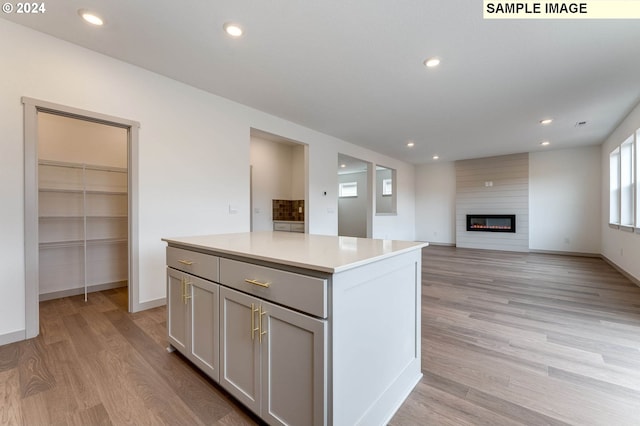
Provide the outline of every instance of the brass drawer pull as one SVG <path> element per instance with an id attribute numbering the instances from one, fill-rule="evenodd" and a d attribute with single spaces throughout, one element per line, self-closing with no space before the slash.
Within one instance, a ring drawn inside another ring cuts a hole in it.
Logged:
<path id="1" fill-rule="evenodd" d="M 178 262 L 185 265 L 190 266 L 195 262 L 191 261 L 178 259 Z"/>
<path id="2" fill-rule="evenodd" d="M 270 283 L 265 283 L 252 279 L 245 279 L 245 282 L 248 283 L 266 288 L 268 288 L 270 287 Z"/>

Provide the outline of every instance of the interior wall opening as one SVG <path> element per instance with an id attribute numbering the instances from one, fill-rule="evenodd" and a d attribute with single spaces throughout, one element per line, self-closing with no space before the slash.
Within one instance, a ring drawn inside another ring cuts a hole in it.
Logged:
<path id="1" fill-rule="evenodd" d="M 83 294 L 86 302 L 90 292 L 128 286 L 128 130 L 124 128 L 46 112 L 38 112 L 38 207 L 39 301 Z"/>
<path id="2" fill-rule="evenodd" d="M 338 180 L 338 235 L 367 238 L 371 236 L 372 232 L 371 215 L 372 208 L 371 164 L 362 160 L 342 154 L 338 154 L 338 162 L 337 166 Z"/>
<path id="3" fill-rule="evenodd" d="M 251 231 L 309 232 L 308 216 L 308 145 L 293 140 L 256 129 L 251 129 L 250 136 L 250 185 Z"/>
<path id="4" fill-rule="evenodd" d="M 127 285 L 127 290 L 118 296 L 129 312 L 136 312 L 154 306 L 139 301 L 138 204 L 138 138 L 140 123 L 130 120 L 31 98 L 23 97 L 24 113 L 24 175 L 25 339 L 39 335 L 39 300 L 60 297 Z M 119 135 L 111 150 L 104 151 L 100 146 L 107 140 L 106 134 Z M 60 130 L 71 123 L 76 124 L 65 131 Z"/>

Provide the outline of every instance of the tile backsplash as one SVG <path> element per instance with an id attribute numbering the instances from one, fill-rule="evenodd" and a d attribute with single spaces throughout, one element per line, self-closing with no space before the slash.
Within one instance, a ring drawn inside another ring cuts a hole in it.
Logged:
<path id="1" fill-rule="evenodd" d="M 304 200 L 277 200 L 273 199 L 272 202 L 273 216 L 272 214 L 273 220 L 304 221 Z"/>

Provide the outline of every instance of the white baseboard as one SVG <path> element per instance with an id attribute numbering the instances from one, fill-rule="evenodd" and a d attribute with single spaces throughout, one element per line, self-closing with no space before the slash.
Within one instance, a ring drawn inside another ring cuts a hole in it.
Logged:
<path id="1" fill-rule="evenodd" d="M 20 330 L 0 335 L 0 346 L 20 341 L 25 340 L 26 340 L 26 330 L 22 329 L 24 330 Z"/>
<path id="2" fill-rule="evenodd" d="M 164 298 L 161 298 L 136 304 L 135 304 L 133 312 L 138 312 L 149 309 L 155 308 L 157 307 L 166 305 L 166 297 L 162 297 Z"/>
<path id="3" fill-rule="evenodd" d="M 599 253 L 577 252 L 563 251 L 547 250 L 529 249 L 529 253 L 547 254 L 560 255 L 572 256 L 587 257 L 592 257 L 597 258 L 603 256 Z"/>
<path id="4" fill-rule="evenodd" d="M 640 280 L 629 273 L 610 259 L 603 255 L 600 255 L 601 258 L 619 272 L 633 283 L 639 287 L 640 287 Z"/>
<path id="5" fill-rule="evenodd" d="M 52 292 L 39 295 L 39 300 L 44 301 L 66 297 L 74 296 L 84 294 L 84 287 Z M 109 283 L 93 285 L 87 287 L 87 292 L 91 293 L 94 292 L 106 290 L 123 287 L 127 287 L 127 280 Z"/>

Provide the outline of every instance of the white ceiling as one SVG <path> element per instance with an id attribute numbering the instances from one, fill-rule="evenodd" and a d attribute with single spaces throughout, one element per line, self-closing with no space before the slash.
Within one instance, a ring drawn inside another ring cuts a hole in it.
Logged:
<path id="1" fill-rule="evenodd" d="M 76 0 L 46 2 L 47 11 L 40 15 L 1 14 L 7 19 L 164 75 L 221 96 L 385 154 L 414 163 L 431 162 L 435 153 L 444 161 L 601 143 L 640 99 L 640 20 L 550 20 L 546 21 L 482 20 L 482 2 L 463 0 L 333 0 L 311 1 L 277 0 L 142 1 Z M 77 16 L 78 8 L 94 9 L 107 20 L 102 28 L 90 27 Z M 221 31 L 226 21 L 236 21 L 245 28 L 245 36 L 234 40 Z M 443 59 L 437 69 L 426 69 L 421 62 L 432 55 Z M 539 126 L 538 121 L 548 116 L 556 120 L 549 126 Z M 538 145 L 545 138 L 552 142 L 546 149 Z M 413 149 L 405 147 L 408 140 L 416 141 Z M 577 121 L 587 121 L 587 126 L 575 127 Z"/>

